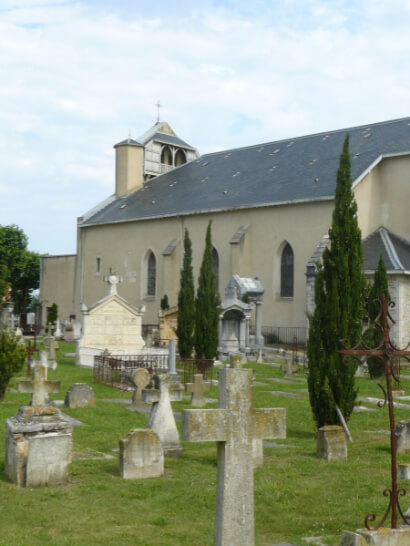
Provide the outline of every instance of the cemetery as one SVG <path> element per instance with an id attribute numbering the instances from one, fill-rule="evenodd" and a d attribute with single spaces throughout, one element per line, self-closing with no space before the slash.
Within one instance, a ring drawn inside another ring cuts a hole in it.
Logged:
<path id="1" fill-rule="evenodd" d="M 142 400 L 132 390 L 123 390 L 95 381 L 92 369 L 75 366 L 75 344 L 60 340 L 55 365 L 49 363 L 40 377 L 33 364 L 28 378 L 26 368 L 12 378 L 0 410 L 2 423 L 39 405 L 51 420 L 60 415 L 65 428 L 70 427 L 71 443 L 65 439 L 59 449 L 68 460 L 63 478 L 56 483 L 29 482 L 23 487 L 11 479 L 7 467 L 5 434 L 0 437 L 1 496 L 7 500 L 1 511 L 2 544 L 80 544 L 203 545 L 220 544 L 253 544 L 263 546 L 308 544 L 334 546 L 341 544 L 341 530 L 352 531 L 363 528 L 366 514 L 377 514 L 378 522 L 386 510 L 388 500 L 382 493 L 390 484 L 389 409 L 376 406 L 382 395 L 376 381 L 367 377 L 357 377 L 358 403 L 348 423 L 353 441 L 346 441 L 346 454 L 328 460 L 318 457 L 317 435 L 308 398 L 306 369 L 300 364 L 297 375 L 287 374 L 283 354 L 272 355 L 262 363 L 241 364 L 238 359 L 226 360 L 214 374 L 220 380 L 208 383 L 206 393 L 197 377 L 181 391 L 178 380 L 165 381 L 165 390 L 160 386 L 167 374 L 160 374 L 154 388 L 134 377 L 134 386 L 140 384 Z M 410 374 L 403 361 L 400 386 L 405 395 L 394 399 L 396 423 L 401 434 L 397 455 L 399 488 L 408 489 L 410 456 L 407 428 L 410 417 Z M 171 453 L 167 454 L 161 441 L 162 429 L 146 428 L 162 411 L 163 421 L 175 417 L 166 432 Z M 262 459 L 255 465 L 254 441 L 264 442 Z M 410 507 L 410 496 L 401 496 L 400 503 L 404 512 Z M 231 528 L 232 521 L 241 521 L 241 534 Z M 88 403 L 67 403 L 75 400 L 74 394 Z M 223 494 L 217 484 L 225 476 Z M 54 429 L 50 438 L 59 437 L 59 431 Z M 197 406 L 191 404 L 196 397 L 200 400 Z M 344 544 L 368 544 L 358 541 Z M 43 349 L 40 337 L 36 344 Z M 41 362 L 40 354 L 32 359 Z"/>

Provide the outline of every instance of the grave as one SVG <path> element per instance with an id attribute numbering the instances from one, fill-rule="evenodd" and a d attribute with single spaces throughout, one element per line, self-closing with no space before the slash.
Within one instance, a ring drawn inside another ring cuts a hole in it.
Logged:
<path id="1" fill-rule="evenodd" d="M 143 402 L 153 402 L 147 427 L 155 432 L 159 436 L 165 455 L 178 458 L 182 456 L 182 448 L 180 444 L 179 436 L 171 404 L 171 401 L 182 401 L 183 389 L 180 383 L 171 380 L 169 374 L 162 374 L 154 377 L 155 388 L 144 390 L 142 396 Z"/>
<path id="2" fill-rule="evenodd" d="M 151 380 L 151 376 L 147 369 L 143 368 L 139 368 L 135 370 L 130 374 L 130 379 L 132 383 L 135 388 L 132 399 L 131 407 L 133 408 L 137 407 L 142 400 L 142 391 L 147 387 Z"/>
<path id="3" fill-rule="evenodd" d="M 397 449 L 397 453 L 401 453 L 405 452 L 410 449 L 410 420 L 403 420 L 396 424 L 395 432 Z"/>
<path id="4" fill-rule="evenodd" d="M 252 409 L 252 388 L 253 370 L 224 368 L 219 370 L 219 409 L 197 410 L 184 410 L 183 419 L 183 440 L 195 442 L 210 441 L 217 442 L 218 478 L 214 536 L 214 544 L 220 546 L 254 546 L 254 497 L 253 464 L 249 464 L 252 459 L 253 439 L 277 439 L 286 437 L 286 410 L 281 408 L 259 409 Z"/>
<path id="5" fill-rule="evenodd" d="M 191 405 L 195 406 L 200 407 L 204 406 L 206 402 L 204 398 L 204 393 L 210 390 L 211 386 L 210 382 L 204 382 L 202 374 L 194 374 L 194 383 L 187 383 L 186 385 L 187 391 L 192 393 L 191 400 Z"/>
<path id="6" fill-rule="evenodd" d="M 109 294 L 88 309 L 84 304 L 82 308 L 83 334 L 77 345 L 77 365 L 93 368 L 94 362 L 94 356 L 102 354 L 107 349 L 111 355 L 115 355 L 139 354 L 145 345 L 141 333 L 142 317 L 145 310 L 144 306 L 138 309 L 126 302 L 117 292 L 117 284 L 121 282 L 121 277 L 111 273 L 103 279 L 109 284 Z"/>
<path id="7" fill-rule="evenodd" d="M 120 440 L 120 476 L 126 479 L 140 479 L 161 476 L 164 472 L 164 454 L 160 439 L 156 433 L 149 429 L 134 429 L 122 440 Z"/>
<path id="8" fill-rule="evenodd" d="M 342 426 L 333 425 L 329 425 L 320 428 L 318 431 L 317 440 L 317 453 L 319 458 L 324 459 L 328 461 L 333 460 L 347 459 L 347 447 L 345 434 Z"/>
<path id="9" fill-rule="evenodd" d="M 33 393 L 30 405 L 21 407 L 16 415 L 6 420 L 6 441 L 5 472 L 7 477 L 18 486 L 27 486 L 47 485 L 66 482 L 68 465 L 71 461 L 72 429 L 79 422 L 64 414 L 59 409 L 48 405 L 48 393 L 59 391 L 59 381 L 46 381 L 46 371 L 47 367 L 55 368 L 57 364 L 48 362 L 47 351 L 40 351 L 40 360 L 31 362 L 33 381 L 22 381 L 18 386 L 19 391 Z"/>
<path id="10" fill-rule="evenodd" d="M 86 383 L 75 383 L 71 385 L 65 396 L 65 406 L 72 408 L 78 408 L 95 407 L 96 403 L 94 390 Z"/>

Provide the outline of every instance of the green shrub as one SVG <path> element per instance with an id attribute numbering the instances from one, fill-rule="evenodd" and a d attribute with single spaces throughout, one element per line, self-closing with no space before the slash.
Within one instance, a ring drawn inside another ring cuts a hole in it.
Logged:
<path id="1" fill-rule="evenodd" d="M 25 362 L 26 356 L 26 350 L 24 346 L 20 345 L 20 339 L 11 331 L 4 328 L 0 333 L 0 401 L 3 400 L 9 382 L 12 376 L 17 372 L 21 370 Z"/>

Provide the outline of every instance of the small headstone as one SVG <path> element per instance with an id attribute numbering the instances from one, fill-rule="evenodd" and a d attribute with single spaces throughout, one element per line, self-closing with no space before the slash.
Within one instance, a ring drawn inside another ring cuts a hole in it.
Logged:
<path id="1" fill-rule="evenodd" d="M 65 406 L 72 408 L 78 408 L 95 407 L 96 403 L 94 390 L 86 383 L 75 383 L 71 385 L 65 396 Z"/>
<path id="2" fill-rule="evenodd" d="M 133 394 L 131 406 L 135 408 L 142 400 L 142 392 L 147 386 L 151 380 L 151 376 L 149 372 L 144 368 L 138 368 L 132 372 L 131 376 L 131 380 L 134 386 L 135 386 L 135 390 Z"/>
<path id="3" fill-rule="evenodd" d="M 142 394 L 142 398 L 144 402 L 153 402 L 152 408 L 150 414 L 147 428 L 152 430 L 159 436 L 165 455 L 173 457 L 182 457 L 182 448 L 180 444 L 179 436 L 171 404 L 171 401 L 182 401 L 183 389 L 179 383 L 171 380 L 169 374 L 162 374 L 156 377 L 157 388 L 151 389 L 145 389 Z"/>
<path id="4" fill-rule="evenodd" d="M 225 368 L 219 370 L 219 409 L 199 410 L 184 410 L 183 419 L 183 440 L 197 442 L 204 441 L 217 442 L 218 456 L 218 477 L 214 540 L 214 545 L 229 546 L 254 546 L 254 484 L 253 480 L 252 447 L 253 440 L 267 438 L 274 439 L 286 437 L 286 409 L 252 409 L 252 384 L 253 370 Z"/>
<path id="5" fill-rule="evenodd" d="M 409 480 L 410 478 L 410 474 L 409 470 L 410 468 L 410 464 L 398 464 L 397 470 L 398 472 L 398 479 Z"/>
<path id="6" fill-rule="evenodd" d="M 258 353 L 257 363 L 262 363 L 263 365 L 264 361 L 264 358 L 263 351 L 261 350 L 259 350 Z"/>
<path id="7" fill-rule="evenodd" d="M 347 459 L 347 450 L 346 439 L 343 427 L 334 425 L 321 427 L 318 431 L 317 442 L 317 449 L 318 457 L 328 461 L 333 460 Z"/>
<path id="8" fill-rule="evenodd" d="M 194 383 L 187 383 L 186 388 L 187 386 L 187 391 L 192 393 L 191 400 L 191 406 L 203 407 L 205 404 L 204 393 L 210 390 L 211 384 L 207 382 L 204 382 L 202 374 L 194 374 Z"/>
<path id="9" fill-rule="evenodd" d="M 396 438 L 397 449 L 397 453 L 402 453 L 410 449 L 410 420 L 403 420 L 397 423 L 395 432 Z"/>
<path id="10" fill-rule="evenodd" d="M 149 429 L 134 429 L 122 440 L 120 440 L 120 476 L 126 479 L 140 479 L 161 476 L 164 472 L 164 457 L 163 450 L 160 439 L 156 433 Z"/>
<path id="11" fill-rule="evenodd" d="M 54 337 L 57 339 L 62 339 L 62 334 L 60 320 L 59 322 L 58 318 L 55 324 L 55 328 Z"/>
<path id="12" fill-rule="evenodd" d="M 230 356 L 230 367 L 233 368 L 240 368 L 242 367 L 241 356 L 240 354 L 236 353 L 231 353 Z"/>
<path id="13" fill-rule="evenodd" d="M 72 433 L 67 433 L 52 432 L 50 433 L 38 434 L 28 438 L 28 449 L 26 475 L 26 480 L 25 484 L 27 487 L 49 485 L 60 483 L 65 483 L 67 478 L 67 468 L 70 457 Z"/>
<path id="14" fill-rule="evenodd" d="M 64 333 L 64 340 L 67 341 L 72 341 L 73 339 L 73 326 L 69 321 L 67 324 L 66 322 Z"/>

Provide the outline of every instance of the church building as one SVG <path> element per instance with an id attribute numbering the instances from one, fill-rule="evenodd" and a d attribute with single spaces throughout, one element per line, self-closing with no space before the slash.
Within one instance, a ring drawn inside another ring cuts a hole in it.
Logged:
<path id="1" fill-rule="evenodd" d="M 77 220 L 77 253 L 73 255 L 42 257 L 40 294 L 44 325 L 47 309 L 54 302 L 58 304 L 60 320 L 80 318 L 81 305 L 90 306 L 105 295 L 107 288 L 103 281 L 110 269 L 124 279 L 118 290 L 121 296 L 134 306 L 145 306 L 144 325 L 157 325 L 161 298 L 167 294 L 170 306 L 176 305 L 182 261 L 184 229 L 188 228 L 192 242 L 194 277 L 197 281 L 205 243 L 206 226 L 212 220 L 213 257 L 221 299 L 232 276 L 257 278 L 263 287 L 262 325 L 266 327 L 307 327 L 307 313 L 312 311 L 315 268 L 326 245 L 333 210 L 337 168 L 346 133 L 350 138 L 351 170 L 365 257 L 363 268 L 368 277 L 372 277 L 381 253 L 388 271 L 391 297 L 396 301 L 394 339 L 401 344 L 410 340 L 410 118 L 405 118 L 199 155 L 196 149 L 179 138 L 167 123 L 159 121 L 148 131 L 135 140 L 129 138 L 115 145 L 116 159 L 115 192 Z"/>

